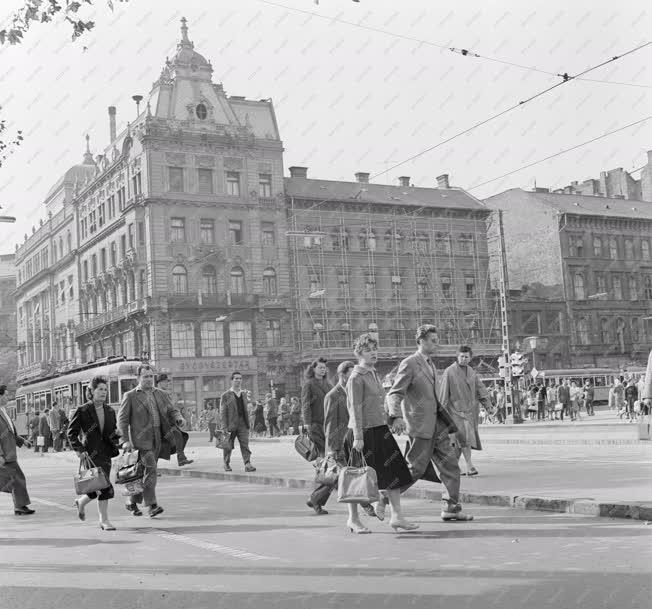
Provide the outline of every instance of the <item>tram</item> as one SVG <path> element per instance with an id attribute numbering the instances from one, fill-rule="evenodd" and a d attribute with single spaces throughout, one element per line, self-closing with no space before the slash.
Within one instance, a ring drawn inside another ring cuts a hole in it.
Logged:
<path id="1" fill-rule="evenodd" d="M 59 375 L 34 380 L 20 386 L 16 391 L 14 411 L 17 431 L 22 436 L 28 436 L 28 413 L 43 412 L 46 408 L 50 408 L 55 401 L 62 406 L 68 397 L 73 407 L 77 407 L 87 400 L 86 390 L 94 376 L 102 376 L 108 380 L 109 391 L 108 402 L 116 411 L 120 404 L 123 394 L 137 385 L 137 369 L 143 360 L 119 356 L 105 358 L 76 367 Z"/>

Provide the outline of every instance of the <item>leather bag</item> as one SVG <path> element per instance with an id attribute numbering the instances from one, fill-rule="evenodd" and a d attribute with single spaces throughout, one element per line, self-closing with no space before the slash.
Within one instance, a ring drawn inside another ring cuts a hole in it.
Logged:
<path id="1" fill-rule="evenodd" d="M 215 444 L 216 448 L 221 449 L 229 450 L 233 448 L 231 440 L 231 433 L 225 430 L 215 430 Z"/>
<path id="2" fill-rule="evenodd" d="M 317 484 L 331 486 L 335 487 L 338 483 L 339 477 L 339 467 L 333 457 L 329 456 L 324 458 L 320 457 L 316 459 L 313 463 L 315 470 L 315 483 Z"/>
<path id="3" fill-rule="evenodd" d="M 81 459 L 78 472 L 74 477 L 75 492 L 79 495 L 87 494 L 100 491 L 110 486 L 110 483 L 104 471 L 100 468 L 96 467 L 90 457 L 87 456 Z"/>
<path id="4" fill-rule="evenodd" d="M 135 450 L 129 452 L 125 451 L 120 455 L 116 461 L 116 484 L 123 485 L 143 479 L 145 469 L 143 463 L 139 460 L 139 451 Z M 136 494 L 134 493 L 126 493 L 129 494 Z"/>
<path id="5" fill-rule="evenodd" d="M 340 470 L 338 481 L 338 502 L 343 503 L 368 504 L 376 502 L 380 499 L 377 478 L 375 470 L 367 465 L 363 454 L 362 459 L 363 466 L 359 467 L 355 467 L 351 466 L 353 450 L 352 449 L 349 459 L 349 464 Z"/>
<path id="6" fill-rule="evenodd" d="M 313 462 L 318 456 L 318 452 L 313 442 L 306 432 L 305 427 L 295 440 L 295 449 L 306 461 Z"/>

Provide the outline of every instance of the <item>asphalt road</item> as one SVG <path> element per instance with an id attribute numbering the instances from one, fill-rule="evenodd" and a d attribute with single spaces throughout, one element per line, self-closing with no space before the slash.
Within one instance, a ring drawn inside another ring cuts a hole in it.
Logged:
<path id="1" fill-rule="evenodd" d="M 22 454 L 37 514 L 30 518 L 12 516 L 9 495 L 0 496 L 0 609 L 47 609 L 79 607 L 255 609 L 416 607 L 441 608 L 648 608 L 651 602 L 652 528 L 643 522 L 470 506 L 477 519 L 471 523 L 442 523 L 438 518 L 438 504 L 417 500 L 405 500 L 405 515 L 422 526 L 417 533 L 394 534 L 386 522 L 368 521 L 372 535 L 354 536 L 345 529 L 346 509 L 331 499 L 329 516 L 316 517 L 304 506 L 305 491 L 187 478 L 160 477 L 158 498 L 166 513 L 155 519 L 133 517 L 123 510 L 119 498 L 110 507 L 117 532 L 101 532 L 96 524 L 96 507 L 90 504 L 86 523 L 79 522 L 72 506 L 72 467 L 66 460 Z"/>

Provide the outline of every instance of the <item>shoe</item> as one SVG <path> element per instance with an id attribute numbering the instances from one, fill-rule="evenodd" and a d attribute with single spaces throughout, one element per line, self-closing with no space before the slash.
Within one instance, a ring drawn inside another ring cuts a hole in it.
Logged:
<path id="1" fill-rule="evenodd" d="M 15 515 L 30 515 L 35 513 L 35 510 L 32 509 L 26 506 L 22 506 L 14 509 L 14 511 Z"/>
<path id="2" fill-rule="evenodd" d="M 180 461 L 178 464 L 179 467 L 183 466 L 188 465 L 194 462 L 194 460 L 185 459 L 185 460 Z"/>
<path id="3" fill-rule="evenodd" d="M 245 472 L 255 472 L 256 470 L 256 468 L 249 463 L 248 462 L 245 466 Z"/>
<path id="4" fill-rule="evenodd" d="M 377 514 L 374 508 L 371 504 L 363 504 L 361 507 L 369 517 L 373 518 L 377 517 Z"/>
<path id="5" fill-rule="evenodd" d="M 306 505 L 311 508 L 315 511 L 316 515 L 327 515 L 328 513 L 329 512 L 322 508 L 324 507 L 318 506 L 314 506 L 311 501 L 308 501 Z"/>
<path id="6" fill-rule="evenodd" d="M 347 527 L 351 533 L 360 534 L 370 534 L 371 532 L 369 529 L 358 523 L 354 523 L 350 521 L 347 521 Z"/>
<path id="7" fill-rule="evenodd" d="M 471 521 L 475 518 L 471 515 L 463 513 L 461 510 L 454 512 L 445 510 L 441 512 L 441 517 L 443 521 Z"/>
<path id="8" fill-rule="evenodd" d="M 126 505 L 127 512 L 128 511 L 132 512 L 134 516 L 142 516 L 142 511 L 141 511 L 136 503 L 132 503 L 134 504 Z"/>
<path id="9" fill-rule="evenodd" d="M 479 474 L 478 470 L 474 467 L 472 467 L 470 471 L 466 472 L 469 477 L 478 475 Z"/>
<path id="10" fill-rule="evenodd" d="M 99 526 L 101 530 L 106 531 L 114 531 L 117 529 L 110 523 L 100 523 Z"/>
<path id="11" fill-rule="evenodd" d="M 152 518 L 164 512 L 164 510 L 161 506 L 155 505 L 150 507 L 149 512 L 149 517 Z"/>
<path id="12" fill-rule="evenodd" d="M 396 533 L 400 529 L 407 531 L 412 531 L 418 529 L 419 525 L 407 522 L 408 521 L 397 521 L 391 522 L 390 520 L 390 525 Z"/>
<path id="13" fill-rule="evenodd" d="M 225 464 L 224 467 L 225 472 L 231 472 L 232 470 L 232 469 L 229 464 Z"/>
<path id="14" fill-rule="evenodd" d="M 79 503 L 79 499 L 75 500 L 73 505 L 77 508 L 78 516 L 79 520 L 84 521 L 85 521 L 85 513 L 84 509 L 80 507 Z"/>
<path id="15" fill-rule="evenodd" d="M 376 504 L 374 508 L 375 514 L 379 521 L 384 521 L 385 518 L 386 505 L 383 497 Z"/>

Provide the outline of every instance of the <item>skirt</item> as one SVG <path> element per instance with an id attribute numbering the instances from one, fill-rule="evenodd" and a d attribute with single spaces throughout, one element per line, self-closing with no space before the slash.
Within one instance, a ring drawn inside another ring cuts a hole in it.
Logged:
<path id="1" fill-rule="evenodd" d="M 387 425 L 383 425 L 363 430 L 364 447 L 363 452 L 366 464 L 375 470 L 377 477 L 379 490 L 387 490 L 402 489 L 411 486 L 413 482 L 408 466 L 399 447 Z M 357 467 L 363 464 L 359 451 L 352 451 L 353 439 L 353 431 L 348 429 L 344 442 L 344 452 L 346 461 Z"/>
<path id="2" fill-rule="evenodd" d="M 110 480 L 111 464 L 111 459 L 112 458 L 98 455 L 92 458 L 95 466 L 101 468 L 104 472 L 108 480 Z M 109 486 L 98 492 L 87 493 L 87 495 L 90 499 L 107 500 L 114 498 L 114 488 L 110 483 Z"/>

